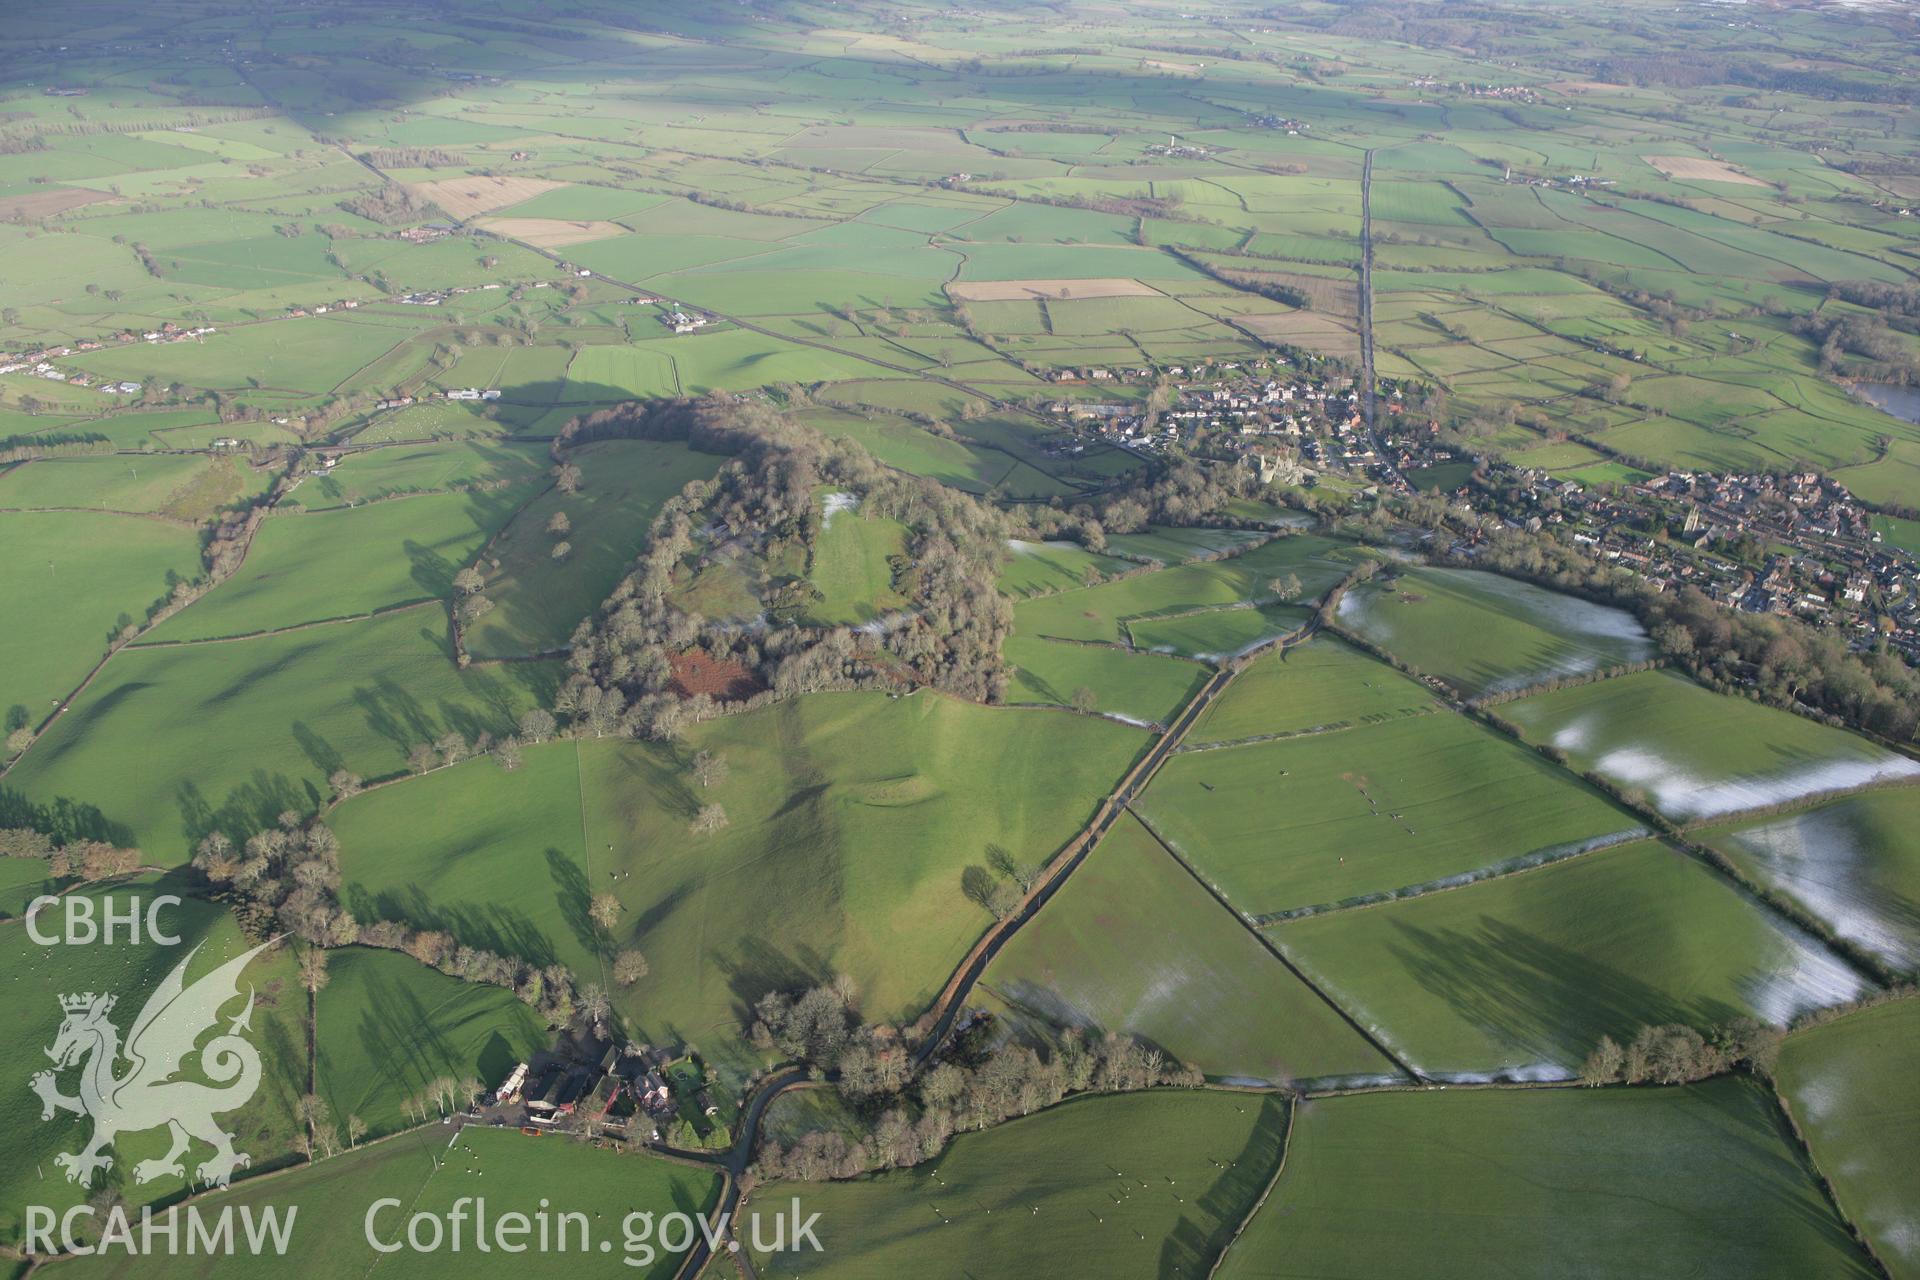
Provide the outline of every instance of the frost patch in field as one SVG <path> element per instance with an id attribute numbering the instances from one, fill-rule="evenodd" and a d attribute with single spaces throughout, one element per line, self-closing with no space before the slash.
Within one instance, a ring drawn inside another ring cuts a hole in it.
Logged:
<path id="1" fill-rule="evenodd" d="M 1875 759 L 1837 760 L 1774 772 L 1742 775 L 1720 780 L 1703 779 L 1683 764 L 1646 747 L 1632 746 L 1609 750 L 1594 761 L 1594 770 L 1622 785 L 1644 790 L 1662 812 L 1679 819 L 1697 819 L 1776 805 L 1818 794 L 1846 790 L 1890 779 L 1920 775 L 1920 762 L 1890 755 Z M 1587 730 L 1577 721 L 1554 734 L 1552 744 L 1568 751 L 1577 751 L 1585 743 Z"/>
<path id="2" fill-rule="evenodd" d="M 1352 1074 L 1321 1076 L 1298 1082 L 1304 1087 L 1313 1089 L 1342 1090 L 1406 1084 L 1406 1077 L 1397 1073 L 1353 1073 Z"/>
<path id="3" fill-rule="evenodd" d="M 1835 1106 L 1841 1102 L 1837 1085 L 1830 1079 L 1824 1078 L 1803 1084 L 1795 1093 L 1794 1101 L 1803 1113 L 1806 1121 L 1816 1123 L 1825 1119 Z"/>
<path id="4" fill-rule="evenodd" d="M 1862 835 L 1841 807 L 1786 818 L 1728 836 L 1727 848 L 1753 861 L 1760 878 L 1797 899 L 1841 937 L 1901 967 L 1920 965 L 1920 940 L 1911 921 L 1903 927 L 1900 915 L 1912 913 L 1914 906 L 1878 880 L 1879 863 L 1862 843 Z"/>
<path id="5" fill-rule="evenodd" d="M 1560 1064 L 1540 1062 L 1479 1072 L 1422 1072 L 1434 1081 L 1447 1084 L 1486 1084 L 1506 1082 L 1535 1083 L 1553 1083 L 1573 1079 L 1576 1074 Z"/>
<path id="6" fill-rule="evenodd" d="M 1739 984 L 1742 993 L 1763 1021 L 1783 1027 L 1804 1012 L 1846 1003 L 1866 994 L 1866 982 L 1841 960 L 1795 929 L 1779 924 L 1778 929 L 1784 951 L 1774 969 L 1748 975 Z"/>
<path id="7" fill-rule="evenodd" d="M 834 491 L 823 496 L 822 503 L 822 529 L 829 527 L 835 515 L 842 512 L 857 509 L 860 503 L 860 499 L 856 495 L 842 491 Z"/>
<path id="8" fill-rule="evenodd" d="M 1871 1214 L 1875 1219 L 1873 1234 L 1883 1246 L 1903 1260 L 1920 1260 L 1920 1221 L 1905 1216 L 1886 1219 Z"/>

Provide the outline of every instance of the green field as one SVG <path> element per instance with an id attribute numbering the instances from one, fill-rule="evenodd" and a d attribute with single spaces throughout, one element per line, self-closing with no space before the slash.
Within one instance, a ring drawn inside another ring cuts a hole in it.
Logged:
<path id="1" fill-rule="evenodd" d="M 1868 792 L 1802 812 L 1742 827 L 1702 832 L 1701 840 L 1730 859 L 1748 876 L 1795 901 L 1834 932 L 1901 970 L 1920 968 L 1920 792 L 1904 789 Z"/>
<path id="2" fill-rule="evenodd" d="M 1134 646 L 1157 652 L 1165 652 L 1217 663 L 1246 653 L 1303 627 L 1311 615 L 1305 608 L 1282 605 L 1265 605 L 1255 608 L 1220 608 L 1165 618 L 1129 621 L 1125 628 Z"/>
<path id="3" fill-rule="evenodd" d="M 54 703 L 69 696 L 122 628 L 145 621 L 148 609 L 165 599 L 172 581 L 200 576 L 198 540 L 191 529 L 128 516 L 83 512 L 0 512 L 0 538 L 8 552 L 0 558 L 0 597 L 7 601 L 8 624 L 0 627 L 0 709 L 14 722 L 36 725 L 54 710 Z"/>
<path id="4" fill-rule="evenodd" d="M 1339 726 L 1358 725 L 1427 712 L 1436 706 L 1428 690 L 1386 665 L 1328 636 L 1317 636 L 1305 644 L 1262 656 L 1240 672 L 1228 687 L 1200 716 L 1187 740 L 1191 744 L 1225 742 Z"/>
<path id="5" fill-rule="evenodd" d="M 1818 943 L 1785 925 L 1700 865 L 1657 843 L 1645 842 L 1587 854 L 1551 866 L 1385 905 L 1288 922 L 1267 931 L 1277 945 L 1336 999 L 1423 1072 L 1454 1079 L 1498 1074 L 1563 1078 L 1574 1072 L 1603 1034 L 1625 1044 L 1640 1026 L 1676 1022 L 1705 1027 L 1748 1015 L 1779 1026 L 1808 1010 L 1845 1002 L 1864 993 L 1863 980 Z"/>
<path id="6" fill-rule="evenodd" d="M 76 703 L 10 772 L 7 783 L 40 804 L 61 800 L 94 805 L 156 864 L 183 862 L 196 842 L 215 826 L 239 837 L 273 822 L 283 810 L 311 811 L 323 800 L 327 776 L 343 766 L 369 779 L 401 771 L 409 748 L 455 729 L 471 739 L 484 730 L 499 736 L 511 730 L 521 712 L 547 697 L 554 673 L 546 664 L 517 664 L 458 672 L 451 659 L 442 614 L 411 610 L 368 620 L 237 642 L 127 649 L 115 657 Z"/>
<path id="7" fill-rule="evenodd" d="M 1439 677 L 1469 695 L 1505 691 L 1651 657 L 1652 644 L 1629 614 L 1477 570 L 1413 569 L 1346 593 L 1339 606 L 1339 623 L 1418 670 Z"/>
<path id="8" fill-rule="evenodd" d="M 113 1020 L 124 1034 L 170 970 L 193 954 L 186 981 L 191 982 L 250 949 L 229 915 L 209 903 L 190 899 L 163 909 L 156 920 L 182 943 L 172 948 L 147 942 L 43 947 L 34 945 L 20 923 L 0 930 L 0 967 L 10 976 L 0 997 L 0 1015 L 11 1030 L 2 1059 L 19 1086 L 0 1095 L 0 1116 L 10 1125 L 9 1158 L 0 1168 L 0 1240 L 18 1244 L 26 1203 L 62 1208 L 85 1202 L 88 1192 L 69 1182 L 53 1162 L 56 1154 L 80 1149 L 92 1128 L 68 1114 L 43 1123 L 39 1098 L 26 1087 L 30 1076 L 50 1066 L 47 1053 L 63 1020 L 60 996 L 91 991 L 115 994 L 118 1010 Z M 283 947 L 256 956 L 244 973 L 239 992 L 254 987 L 250 1042 L 260 1054 L 262 1083 L 248 1103 L 222 1118 L 238 1150 L 251 1156 L 255 1168 L 271 1167 L 289 1157 L 296 1137 L 292 1106 L 305 1085 L 305 994 L 296 984 L 294 962 Z M 135 1162 L 161 1157 L 168 1147 L 166 1131 L 159 1129 L 124 1135 L 111 1149 L 126 1201 L 137 1205 L 176 1195 L 187 1185 L 184 1178 L 166 1175 L 140 1185 L 131 1176 Z M 178 882 L 146 877 L 130 885 L 81 889 L 102 911 L 110 901 L 124 912 L 132 899 L 143 910 L 157 893 L 180 894 Z M 188 1154 L 188 1174 L 213 1151 L 198 1143 Z M 62 1093 L 76 1093 L 76 1073 L 59 1073 Z M 40 917 L 42 930 L 60 931 L 58 911 Z M 210 1081 L 189 1063 L 180 1078 Z M 225 1010 L 236 1014 L 241 1006 L 237 996 Z M 128 1074 L 124 1062 L 114 1068 L 117 1075 Z"/>
<path id="9" fill-rule="evenodd" d="M 1777 1074 L 1779 1086 L 1809 1144 L 1815 1161 L 1830 1179 L 1842 1209 L 1861 1230 L 1897 1280 L 1920 1276 L 1920 1244 L 1911 1194 L 1914 1152 L 1920 1140 L 1920 1093 L 1910 1061 L 1910 1049 L 1920 1031 L 1920 1001 L 1908 998 L 1867 1009 L 1790 1036 L 1782 1051 Z"/>
<path id="10" fill-rule="evenodd" d="M 577 746 L 569 741 L 526 748 L 522 767 L 509 775 L 490 759 L 475 759 L 401 784 L 368 791 L 342 804 L 329 818 L 340 844 L 344 904 L 362 921 L 388 919 L 448 932 L 461 942 L 543 965 L 560 961 L 579 973 L 598 974 L 599 946 L 580 903 L 587 886 Z M 504 885 L 523 885 L 521 892 L 501 893 Z"/>
<path id="11" fill-rule="evenodd" d="M 1132 818 L 1123 818 L 1061 892 L 1001 950 L 981 980 L 1021 1024 L 1085 1028 L 1092 1038 L 1114 1030 L 1137 1036 L 1214 1077 L 1281 1083 L 1302 1079 L 1392 1074 L 1390 1065 L 1310 989 L 1298 981 L 1248 929 L 1233 919 Z"/>
<path id="12" fill-rule="evenodd" d="M 1040 543 L 1015 541 L 997 584 L 1002 593 L 1018 597 L 1040 595 L 1085 586 L 1089 570 L 1108 576 L 1133 568 L 1128 562 L 1086 551 L 1076 544 L 1063 542 Z"/>
<path id="13" fill-rule="evenodd" d="M 840 1133 L 850 1141 L 857 1141 L 864 1131 L 860 1119 L 837 1089 L 823 1085 L 819 1087 L 788 1089 L 777 1095 L 764 1112 L 760 1132 L 766 1142 L 788 1147 L 807 1133 L 832 1130 Z"/>
<path id="14" fill-rule="evenodd" d="M 1290 572 L 1299 577 L 1308 596 L 1325 590 L 1339 580 L 1345 570 L 1334 557 L 1338 544 L 1311 535 L 1280 538 L 1256 549 L 1226 559 L 1186 565 L 1025 601 L 1015 608 L 1016 628 L 1027 635 L 1126 643 L 1130 622 L 1215 606 L 1273 599 L 1269 581 Z"/>
<path id="15" fill-rule="evenodd" d="M 49 877 L 47 864 L 38 858 L 0 857 L 0 921 L 13 920 L 21 916 L 36 897 L 54 891 L 58 884 Z"/>
<path id="16" fill-rule="evenodd" d="M 1920 776 L 1920 764 L 1877 747 L 1866 740 L 1756 703 L 1713 693 L 1674 673 L 1653 671 L 1526 698 L 1501 707 L 1498 714 L 1521 727 L 1529 741 L 1544 742 L 1566 753 L 1577 768 L 1594 772 L 1645 798 L 1671 818 L 1689 820 L 1771 805 L 1882 780 Z"/>
<path id="17" fill-rule="evenodd" d="M 285 498 L 282 505 L 314 509 L 358 504 L 393 495 L 502 485 L 525 480 L 545 469 L 547 449 L 537 444 L 482 440 L 433 444 L 387 446 L 345 456 L 328 471 L 307 477 Z"/>
<path id="18" fill-rule="evenodd" d="M 1386 1275 L 1472 1279 L 1495 1274 L 1748 1277 L 1869 1277 L 1875 1272 L 1826 1203 L 1782 1128 L 1763 1086 L 1731 1078 L 1683 1088 L 1618 1090 L 1498 1090 L 1429 1095 L 1390 1094 L 1310 1101 L 1298 1108 L 1283 1177 L 1217 1272 L 1225 1280 L 1365 1280 Z"/>
<path id="19" fill-rule="evenodd" d="M 1002 650 L 1012 676 L 1006 696 L 1006 702 L 1072 705 L 1077 692 L 1090 691 L 1094 710 L 1164 725 L 1204 684 L 1208 674 L 1200 665 L 1151 654 L 1132 653 L 1114 647 L 1032 638 L 1017 634 L 1009 638 Z"/>
<path id="20" fill-rule="evenodd" d="M 495 607 L 465 629 L 467 650 L 482 658 L 545 651 L 565 643 L 576 624 L 603 601 L 644 544 L 650 523 L 662 503 L 693 480 L 711 478 L 721 459 L 676 444 L 642 441 L 605 441 L 575 450 L 568 456 L 584 472 L 580 489 L 569 496 L 551 487 L 521 508 L 487 548 L 483 592 Z M 549 534 L 546 527 L 556 513 L 565 513 L 571 527 L 565 535 Z M 551 552 L 562 537 L 571 547 L 565 559 L 556 562 Z"/>
<path id="21" fill-rule="evenodd" d="M 436 1128 L 361 1147 L 275 1180 L 247 1183 L 201 1202 L 205 1214 L 227 1203 L 296 1210 L 292 1248 L 285 1257 L 232 1255 L 213 1261 L 198 1255 L 133 1260 L 119 1251 L 72 1264 L 76 1274 L 109 1276 L 330 1277 L 394 1268 L 414 1277 L 468 1277 L 475 1269 L 501 1266 L 478 1250 L 473 1199 L 484 1196 L 490 1231 L 507 1213 L 523 1213 L 534 1225 L 529 1235 L 488 1240 L 497 1256 L 499 1239 L 521 1246 L 511 1264 L 517 1275 L 575 1277 L 587 1266 L 609 1267 L 608 1254 L 621 1260 L 621 1274 L 660 1280 L 673 1275 L 681 1259 L 658 1248 L 643 1252 L 639 1222 L 630 1248 L 626 1231 L 631 1214 L 705 1213 L 718 1198 L 719 1178 L 710 1171 L 648 1155 L 627 1155 L 552 1137 L 541 1139 L 479 1127 L 462 1128 L 449 1146 L 448 1131 Z M 432 1215 L 447 1233 L 437 1252 L 407 1247 L 408 1220 L 412 1214 Z M 464 1198 L 466 1218 L 462 1250 L 452 1249 L 451 1216 Z M 381 1245 L 402 1245 L 400 1252 L 376 1253 L 362 1229 L 378 1201 L 394 1201 L 373 1212 L 372 1230 Z M 536 1247 L 542 1210 L 552 1231 L 545 1249 Z M 566 1245 L 562 1248 L 561 1213 L 572 1215 L 564 1229 Z"/>
<path id="22" fill-rule="evenodd" d="M 329 954 L 328 985 L 320 992 L 316 1009 L 318 1091 L 327 1101 L 338 1125 L 357 1115 L 373 1137 L 418 1123 L 406 1106 L 411 1099 L 424 1098 L 430 1084 L 438 1078 L 475 1079 L 490 1089 L 498 1086 L 517 1063 L 549 1045 L 550 1034 L 531 1009 L 508 990 L 464 982 L 429 969 L 403 953 L 343 947 Z"/>
<path id="23" fill-rule="evenodd" d="M 936 435 L 904 419 L 881 416 L 868 411 L 816 408 L 797 413 L 797 418 L 832 439 L 851 439 L 861 444 L 883 464 L 972 492 L 984 493 L 1016 470 L 1018 465 L 1008 457 L 953 439 Z"/>
<path id="24" fill-rule="evenodd" d="M 859 626 L 876 620 L 908 604 L 893 588 L 893 568 L 889 558 L 905 556 L 908 532 L 897 520 L 861 513 L 853 495 L 829 493 L 822 495 L 823 513 L 820 530 L 813 547 L 810 579 L 819 596 L 804 613 L 806 621 L 821 626 Z"/>
<path id="25" fill-rule="evenodd" d="M 235 500 L 260 494 L 272 480 L 271 472 L 250 467 L 239 458 L 189 454 L 158 454 L 139 458 L 87 456 L 49 459 L 17 467 L 0 475 L 0 510 L 79 508 L 135 514 L 157 514 L 174 520 L 195 521 L 205 519 Z"/>
<path id="26" fill-rule="evenodd" d="M 1285 1109 L 1275 1099 L 1222 1093 L 1158 1091 L 1153 1093 L 1077 1099 L 984 1133 L 962 1135 L 930 1166 L 828 1184 L 772 1183 L 755 1193 L 758 1204 L 781 1204 L 798 1195 L 802 1213 L 821 1213 L 823 1252 L 755 1257 L 764 1274 L 827 1275 L 850 1280 L 911 1275 L 946 1278 L 999 1274 L 1009 1258 L 1072 1257 L 1075 1274 L 1115 1276 L 1202 1275 L 1278 1163 L 1286 1121 Z M 930 1252 L 929 1237 L 943 1242 Z"/>
<path id="27" fill-rule="evenodd" d="M 1107 543 L 1109 551 L 1118 556 L 1139 558 L 1174 564 L 1261 541 L 1262 535 L 1240 530 L 1172 527 L 1162 527 L 1136 533 L 1109 536 Z"/>
<path id="28" fill-rule="evenodd" d="M 357 508 L 269 516 L 262 524 L 239 571 L 153 632 L 155 641 L 189 641 L 255 634 L 317 621 L 355 617 L 401 605 L 451 596 L 453 576 L 496 529 L 506 523 L 531 495 L 531 480 L 513 488 L 495 491 L 401 497 Z"/>
<path id="29" fill-rule="evenodd" d="M 1257 917 L 1379 894 L 1482 871 L 1528 857 L 1549 857 L 1640 827 L 1630 816 L 1517 745 L 1455 714 L 1439 712 L 1324 733 L 1174 755 L 1136 804 L 1145 819 L 1241 912 Z"/>

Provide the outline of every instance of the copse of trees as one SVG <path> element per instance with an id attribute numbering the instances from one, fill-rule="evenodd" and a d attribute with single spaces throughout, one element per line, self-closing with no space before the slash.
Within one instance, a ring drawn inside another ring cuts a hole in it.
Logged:
<path id="1" fill-rule="evenodd" d="M 1094 498 L 1069 505 L 1060 499 L 1047 506 L 1023 508 L 1017 536 L 1036 539 L 1067 538 L 1094 552 L 1106 551 L 1108 535 L 1138 532 L 1154 524 L 1169 526 L 1229 526 L 1242 524 L 1227 513 L 1234 501 L 1258 496 L 1263 487 L 1253 471 L 1234 463 L 1212 463 L 1176 456 L 1134 478 L 1130 483 L 1111 489 Z"/>
<path id="2" fill-rule="evenodd" d="M 557 462 L 587 441 L 610 438 L 675 439 L 730 458 L 712 481 L 694 481 L 661 506 L 645 550 L 599 612 L 576 629 L 570 651 L 571 673 L 556 696 L 555 708 L 578 733 L 672 739 L 691 724 L 727 711 L 817 690 L 891 687 L 910 679 L 980 700 L 1000 697 L 1006 683 L 998 651 L 1011 626 L 1011 608 L 994 586 L 1010 525 L 1004 514 L 968 495 L 886 470 L 853 442 L 828 440 L 763 405 L 714 396 L 698 400 L 636 402 L 570 420 L 554 445 Z M 808 548 L 820 530 L 813 495 L 825 483 L 858 493 L 866 507 L 909 528 L 909 549 L 896 568 L 896 587 L 912 604 L 911 614 L 882 636 L 801 624 L 802 599 L 776 593 L 769 603 L 769 627 L 756 632 L 715 624 L 682 608 L 671 596 L 676 579 L 698 571 L 701 552 L 695 529 L 711 528 L 719 540 L 747 544 L 771 556 L 787 546 Z M 743 669 L 754 677 L 760 692 L 724 705 L 703 693 L 688 693 L 674 685 L 674 661 L 698 649 L 713 663 Z"/>
<path id="3" fill-rule="evenodd" d="M 930 1064 L 917 1065 L 900 1031 L 887 1025 L 861 1026 L 851 981 L 843 976 L 800 993 L 773 990 L 755 1004 L 749 1039 L 759 1048 L 805 1064 L 832 1081 L 863 1129 L 852 1140 L 837 1131 L 808 1133 L 787 1149 L 770 1142 L 760 1147 L 752 1173 L 759 1178 L 846 1178 L 879 1169 L 913 1165 L 937 1155 L 955 1133 L 977 1130 L 1051 1105 L 1074 1093 L 1131 1091 L 1166 1085 L 1194 1087 L 1204 1082 L 1199 1072 L 1128 1036 L 1113 1033 L 1094 1041 L 1071 1029 L 1045 1051 L 1013 1042 L 993 1044 L 993 1024 L 980 1020 L 957 1036 L 946 1054 Z"/>
<path id="4" fill-rule="evenodd" d="M 490 984 L 512 991 L 555 1027 L 573 1020 L 580 1004 L 573 975 L 562 965 L 536 966 L 524 960 L 461 944 L 443 931 L 415 929 L 396 921 L 359 922 L 338 900 L 341 878 L 336 837 L 324 823 L 290 811 L 281 815 L 276 826 L 254 833 L 238 848 L 226 834 L 216 831 L 199 841 L 190 864 L 206 883 L 214 899 L 230 905 L 243 930 L 254 939 L 287 932 L 316 948 L 354 944 L 404 952 L 419 962 L 464 981 Z M 324 962 L 317 967 L 324 986 Z"/>
<path id="5" fill-rule="evenodd" d="M 254 833 L 238 848 L 224 832 L 213 831 L 198 843 L 190 864 L 215 891 L 215 896 L 230 902 L 244 930 L 255 938 L 286 931 L 317 946 L 340 946 L 356 941 L 360 926 L 337 900 L 341 878 L 336 837 L 323 823 L 290 811 L 281 814 L 277 825 Z"/>
<path id="6" fill-rule="evenodd" d="M 1785 1035 L 1780 1029 L 1744 1017 L 1703 1032 L 1681 1024 L 1644 1025 L 1624 1047 L 1608 1036 L 1602 1036 L 1582 1067 L 1581 1082 L 1592 1087 L 1613 1083 L 1669 1085 L 1696 1081 L 1740 1069 L 1770 1076 Z"/>

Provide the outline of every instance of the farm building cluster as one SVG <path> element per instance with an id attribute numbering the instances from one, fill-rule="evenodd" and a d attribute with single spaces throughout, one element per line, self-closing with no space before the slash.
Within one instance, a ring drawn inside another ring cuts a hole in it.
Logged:
<path id="1" fill-rule="evenodd" d="M 563 1037 L 554 1049 L 518 1064 L 488 1098 L 495 1120 L 539 1128 L 578 1128 L 584 1125 L 638 1142 L 658 1141 L 677 1119 L 714 1130 L 720 1113 L 704 1067 L 690 1055 L 638 1044 L 621 1045 L 598 1036 Z"/>

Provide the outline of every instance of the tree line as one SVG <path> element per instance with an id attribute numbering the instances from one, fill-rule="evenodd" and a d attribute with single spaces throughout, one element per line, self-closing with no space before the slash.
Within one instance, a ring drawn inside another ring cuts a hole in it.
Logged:
<path id="1" fill-rule="evenodd" d="M 340 902 L 341 871 L 336 837 L 323 821 L 287 811 L 274 826 L 256 832 L 238 847 L 225 833 L 213 831 L 198 843 L 189 864 L 206 885 L 209 897 L 230 907 L 246 935 L 257 939 L 287 932 L 315 949 L 356 944 L 404 952 L 420 962 L 466 982 L 484 983 L 511 990 L 552 1026 L 563 1026 L 583 1011 L 604 1010 L 605 994 L 576 986 L 572 974 L 561 964 L 542 965 L 460 944 L 445 932 L 413 929 L 396 921 L 359 922 Z"/>

